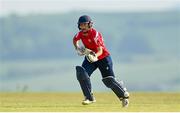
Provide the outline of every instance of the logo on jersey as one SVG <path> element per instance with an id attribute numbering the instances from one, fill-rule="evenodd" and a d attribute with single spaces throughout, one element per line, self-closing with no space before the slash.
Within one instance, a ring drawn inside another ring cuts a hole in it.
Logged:
<path id="1" fill-rule="evenodd" d="M 88 42 L 91 43 L 92 42 L 91 39 L 88 39 Z"/>

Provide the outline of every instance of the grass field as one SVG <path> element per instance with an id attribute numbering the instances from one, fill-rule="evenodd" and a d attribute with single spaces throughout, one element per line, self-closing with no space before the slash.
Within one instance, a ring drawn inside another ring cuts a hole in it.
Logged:
<path id="1" fill-rule="evenodd" d="M 36 111 L 40 112 L 41 111 L 52 111 L 67 112 L 65 111 L 72 112 L 70 111 L 77 112 L 87 111 L 96 112 L 130 112 L 128 111 L 135 112 L 147 112 L 145 111 L 152 112 L 154 111 L 159 112 L 169 112 L 180 111 L 180 93 L 146 93 L 134 92 L 130 94 L 130 104 L 128 108 L 122 108 L 120 102 L 113 93 L 96 93 L 94 94 L 96 98 L 97 102 L 93 104 L 89 105 L 81 105 L 81 101 L 83 97 L 81 93 L 0 93 L 0 110 L 1 112 L 6 111 L 23 111 L 27 112 Z"/>

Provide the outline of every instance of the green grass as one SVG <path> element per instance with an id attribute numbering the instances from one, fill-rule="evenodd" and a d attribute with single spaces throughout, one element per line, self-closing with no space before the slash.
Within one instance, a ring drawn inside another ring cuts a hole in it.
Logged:
<path id="1" fill-rule="evenodd" d="M 136 112 L 147 112 L 145 111 L 152 112 L 154 111 L 159 112 L 167 112 L 180 111 L 180 93 L 139 93 L 134 92 L 130 94 L 130 104 L 128 108 L 122 108 L 120 102 L 113 93 L 96 93 L 94 94 L 96 98 L 97 102 L 93 104 L 89 105 L 82 105 L 80 101 L 84 98 L 83 97 L 81 93 L 0 93 L 0 110 L 1 112 L 6 111 L 17 111 L 15 112 L 22 111 L 27 112 L 36 111 L 40 112 L 41 111 L 57 111 L 62 112 L 60 111 L 67 112 L 65 111 L 72 112 L 70 111 L 77 112 L 87 111 L 98 112 L 129 112 L 127 111 Z"/>

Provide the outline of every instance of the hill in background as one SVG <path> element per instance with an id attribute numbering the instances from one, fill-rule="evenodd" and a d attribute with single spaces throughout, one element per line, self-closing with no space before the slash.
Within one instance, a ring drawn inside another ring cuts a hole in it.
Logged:
<path id="1" fill-rule="evenodd" d="M 70 13 L 63 14 L 33 15 L 22 16 L 13 14 L 5 17 L 0 17 L 0 54 L 1 62 L 0 77 L 1 85 L 0 90 L 3 91 L 23 90 L 42 91 L 75 91 L 79 89 L 75 76 L 74 66 L 79 64 L 80 66 L 82 58 L 76 56 L 72 43 L 72 37 L 78 32 L 77 23 L 78 18 L 83 14 L 75 11 Z M 179 11 L 169 11 L 167 12 L 157 12 L 135 13 L 96 13 L 88 12 L 87 14 L 91 16 L 94 23 L 94 27 L 103 34 L 104 39 L 107 46 L 112 55 L 114 63 L 115 71 L 117 73 L 117 77 L 127 82 L 128 87 L 130 90 L 137 91 L 141 90 L 146 91 L 180 91 L 180 70 L 179 62 L 180 54 L 180 15 Z M 96 76 L 92 78 L 95 89 L 100 90 L 105 90 L 103 84 L 98 85 L 101 80 L 101 76 Z M 95 76 L 101 73 L 95 72 Z"/>

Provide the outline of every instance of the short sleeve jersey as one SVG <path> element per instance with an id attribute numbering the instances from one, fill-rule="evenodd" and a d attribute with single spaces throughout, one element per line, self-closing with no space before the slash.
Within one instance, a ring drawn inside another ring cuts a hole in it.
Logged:
<path id="1" fill-rule="evenodd" d="M 84 36 L 82 31 L 78 32 L 73 39 L 74 42 L 78 42 L 76 41 L 81 40 L 85 47 L 89 49 L 90 49 L 96 53 L 97 53 L 98 49 L 98 47 L 99 47 L 101 46 L 103 50 L 103 52 L 98 58 L 98 60 L 102 59 L 109 55 L 110 54 L 105 46 L 103 39 L 103 38 L 100 32 L 97 31 L 93 28 L 88 31 L 88 35 L 86 36 Z"/>

